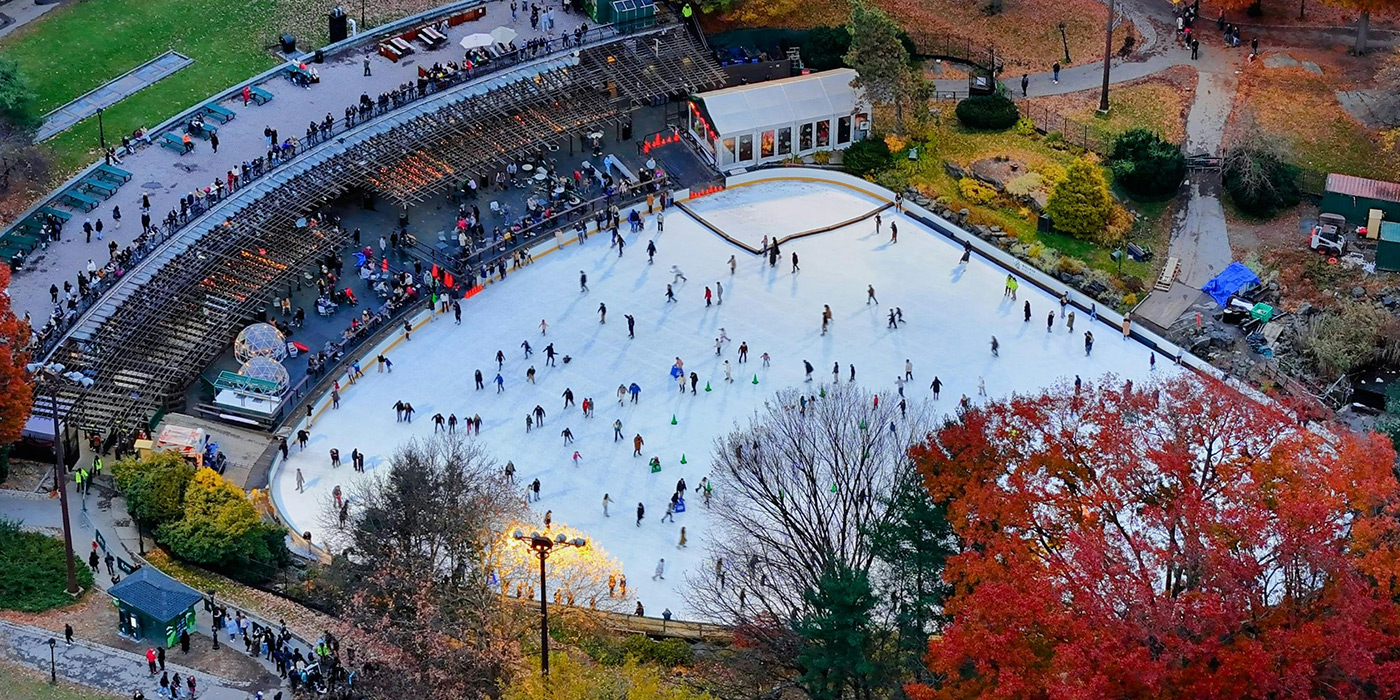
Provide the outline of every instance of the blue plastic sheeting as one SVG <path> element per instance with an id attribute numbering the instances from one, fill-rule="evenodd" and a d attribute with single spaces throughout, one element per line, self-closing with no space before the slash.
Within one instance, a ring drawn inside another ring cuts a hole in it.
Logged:
<path id="1" fill-rule="evenodd" d="M 1247 286 L 1260 284 L 1260 280 L 1254 272 L 1244 265 L 1235 261 L 1204 286 L 1201 290 L 1208 294 L 1223 308 L 1231 296 Z"/>

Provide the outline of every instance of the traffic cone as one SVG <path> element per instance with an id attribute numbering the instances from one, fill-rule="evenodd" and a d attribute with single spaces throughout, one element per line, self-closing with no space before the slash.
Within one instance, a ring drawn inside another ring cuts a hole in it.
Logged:
<path id="1" fill-rule="evenodd" d="M 837 484 L 834 481 L 833 483 L 830 490 L 832 493 L 836 493 L 838 490 Z"/>
<path id="2" fill-rule="evenodd" d="M 825 398 L 826 394 L 825 390 L 823 385 L 821 388 L 819 392 L 819 397 L 821 398 Z"/>
<path id="3" fill-rule="evenodd" d="M 709 392 L 712 390 L 710 384 L 707 380 L 706 388 L 705 386 L 705 391 Z"/>
<path id="4" fill-rule="evenodd" d="M 676 425 L 679 423 L 675 414 L 673 414 L 671 425 Z"/>
<path id="5" fill-rule="evenodd" d="M 863 430 L 867 430 L 867 424 L 866 422 L 863 418 L 859 423 L 859 429 L 865 431 Z"/>
<path id="6" fill-rule="evenodd" d="M 752 382 L 756 386 L 759 382 L 758 378 L 756 374 L 754 374 Z"/>
<path id="7" fill-rule="evenodd" d="M 681 456 L 680 463 L 683 464 L 687 464 L 687 461 L 685 456 L 683 452 L 682 458 Z"/>

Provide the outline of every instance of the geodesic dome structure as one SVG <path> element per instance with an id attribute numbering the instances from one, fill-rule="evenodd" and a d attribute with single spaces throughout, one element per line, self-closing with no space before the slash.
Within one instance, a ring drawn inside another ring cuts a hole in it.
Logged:
<path id="1" fill-rule="evenodd" d="M 241 362 L 245 362 L 254 357 L 263 357 L 278 361 L 284 359 L 287 355 L 285 336 L 272 325 L 265 323 L 255 323 L 245 328 L 239 333 L 234 342 L 234 355 Z"/>
<path id="2" fill-rule="evenodd" d="M 240 375 L 251 378 L 275 383 L 277 387 L 277 394 L 284 393 L 290 385 L 289 375 L 286 369 L 277 361 L 265 356 L 254 356 L 245 361 L 239 371 Z"/>

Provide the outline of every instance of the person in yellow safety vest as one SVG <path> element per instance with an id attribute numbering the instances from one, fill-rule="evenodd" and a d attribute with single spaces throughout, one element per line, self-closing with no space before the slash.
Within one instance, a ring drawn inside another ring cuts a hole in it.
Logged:
<path id="1" fill-rule="evenodd" d="M 82 494 L 84 487 L 84 485 L 88 477 L 88 472 L 82 468 L 78 468 L 74 473 L 74 475 L 77 491 Z"/>
<path id="2" fill-rule="evenodd" d="M 92 467 L 92 476 L 94 479 L 99 476 L 103 467 L 103 462 L 100 456 L 95 456 Z"/>
<path id="3" fill-rule="evenodd" d="M 685 19 L 690 19 L 693 14 L 693 10 L 690 4 L 686 3 L 682 9 L 682 14 Z"/>

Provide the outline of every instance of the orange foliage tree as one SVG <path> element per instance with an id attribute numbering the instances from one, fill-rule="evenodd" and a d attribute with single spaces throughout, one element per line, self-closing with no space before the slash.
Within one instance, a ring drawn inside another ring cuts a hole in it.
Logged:
<path id="1" fill-rule="evenodd" d="M 0 263 L 0 481 L 4 480 L 7 470 L 7 458 L 9 445 L 20 439 L 23 427 L 31 412 L 33 397 L 28 384 L 28 375 L 23 366 L 29 362 L 29 353 L 23 349 L 29 344 L 30 330 L 27 324 L 14 315 L 7 290 L 11 275 L 9 267 Z"/>
<path id="2" fill-rule="evenodd" d="M 934 499 L 943 501 L 964 550 L 950 560 L 944 576 L 955 590 L 945 609 L 952 621 L 926 658 L 941 685 L 909 687 L 918 700 L 952 699 L 1393 697 L 1400 688 L 1400 576 L 1400 530 L 1395 522 L 1398 490 L 1392 447 L 1376 434 L 1323 436 L 1299 427 L 1275 406 L 1261 405 L 1218 383 L 1183 377 L 1134 391 L 1105 384 L 1079 392 L 1063 387 L 970 411 L 935 434 L 914 452 Z"/>

